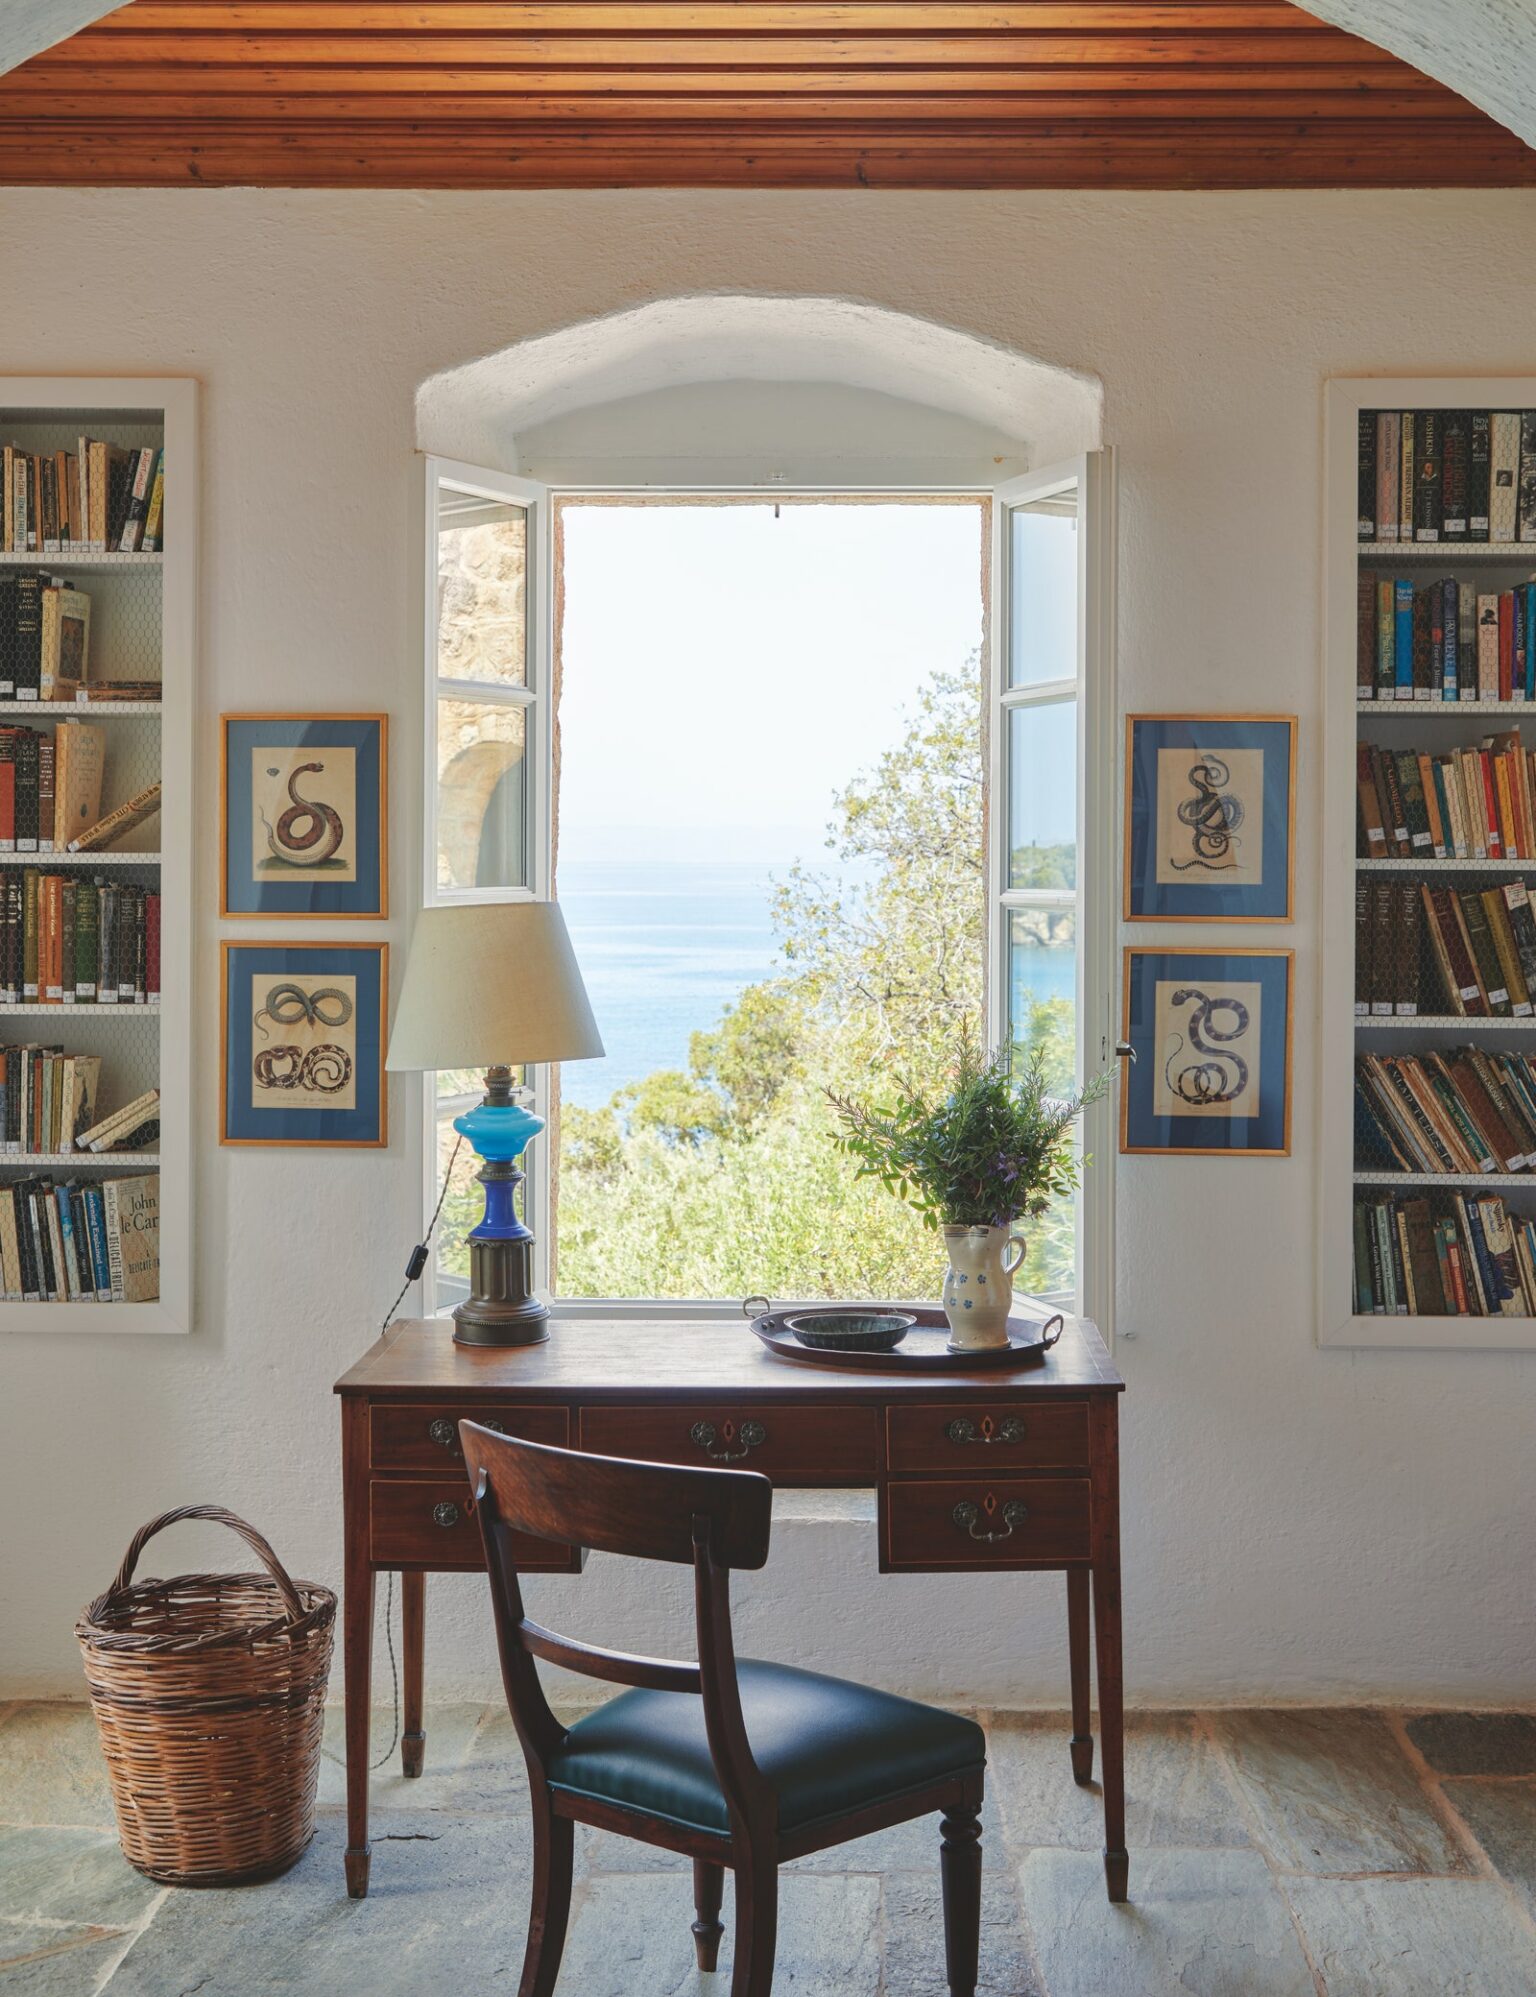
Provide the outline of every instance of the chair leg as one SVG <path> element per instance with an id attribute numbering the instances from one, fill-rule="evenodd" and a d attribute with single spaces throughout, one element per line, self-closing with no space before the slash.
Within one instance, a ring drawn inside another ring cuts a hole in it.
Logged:
<path id="1" fill-rule="evenodd" d="M 696 1857 L 693 1864 L 696 1917 L 692 1925 L 698 1968 L 706 1973 L 716 1970 L 719 1949 L 724 1930 L 719 1917 L 723 1900 L 724 1866 Z"/>
<path id="2" fill-rule="evenodd" d="M 765 1863 L 751 1862 L 735 1867 L 734 1963 L 730 1997 L 771 1997 L 776 1950 L 778 1879 L 777 1864 L 771 1859 Z"/>
<path id="3" fill-rule="evenodd" d="M 975 1997 L 979 1963 L 982 1862 L 980 1845 L 981 1829 L 978 1812 L 967 1805 L 944 1810 L 941 1825 L 941 1870 L 945 1932 L 946 1968 L 951 1997 Z"/>
<path id="4" fill-rule="evenodd" d="M 570 1819 L 556 1816 L 550 1807 L 548 1793 L 536 1785 L 533 1798 L 533 1872 L 529 1932 L 518 1997 L 552 1997 L 561 1965 L 572 1893 L 574 1826 Z"/>

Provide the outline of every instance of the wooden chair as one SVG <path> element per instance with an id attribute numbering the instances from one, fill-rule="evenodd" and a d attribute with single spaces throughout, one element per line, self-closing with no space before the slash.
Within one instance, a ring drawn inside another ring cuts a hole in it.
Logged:
<path id="1" fill-rule="evenodd" d="M 762 1568 L 769 1546 L 772 1486 L 759 1473 L 657 1465 L 604 1458 L 513 1440 L 464 1421 L 459 1433 L 484 1540 L 506 1694 L 528 1764 L 534 1829 L 533 1906 L 519 1997 L 553 1997 L 562 1955 L 572 1888 L 574 1823 L 593 1824 L 694 1858 L 697 1965 L 715 1969 L 725 1869 L 735 1873 L 735 1947 L 731 1997 L 770 1997 L 775 1959 L 778 1867 L 784 1862 L 925 1814 L 939 1812 L 947 1974 L 952 1997 L 974 1997 L 978 1962 L 985 1743 L 981 1728 L 969 1719 L 820 1674 L 734 1657 L 729 1597 L 730 1570 Z M 548 1631 L 524 1615 L 517 1565 L 517 1536 L 694 1568 L 698 1663 L 663 1660 L 599 1648 Z M 534 1659 L 631 1688 L 567 1729 L 552 1715 Z"/>

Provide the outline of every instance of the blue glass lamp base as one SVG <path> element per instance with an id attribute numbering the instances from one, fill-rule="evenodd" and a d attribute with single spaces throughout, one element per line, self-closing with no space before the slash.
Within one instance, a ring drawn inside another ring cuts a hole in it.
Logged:
<path id="1" fill-rule="evenodd" d="M 486 1191 L 484 1218 L 470 1233 L 470 1296 L 453 1311 L 455 1342 L 481 1346 L 520 1346 L 547 1340 L 549 1310 L 531 1291 L 533 1235 L 516 1213 L 515 1193 L 524 1176 L 517 1163 L 529 1140 L 544 1128 L 544 1120 L 510 1100 L 506 1071 L 490 1071 L 487 1098 L 455 1121 L 454 1126 L 484 1160 L 478 1176 Z"/>

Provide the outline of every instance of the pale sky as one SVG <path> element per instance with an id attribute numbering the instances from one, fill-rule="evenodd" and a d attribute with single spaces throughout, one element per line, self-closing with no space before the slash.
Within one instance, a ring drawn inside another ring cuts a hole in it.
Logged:
<path id="1" fill-rule="evenodd" d="M 771 503 L 730 506 L 566 507 L 560 857 L 570 860 L 819 860 L 833 793 L 899 739 L 917 690 L 936 668 L 957 668 L 981 641 L 981 509 L 973 505 L 785 505 L 777 517 Z"/>

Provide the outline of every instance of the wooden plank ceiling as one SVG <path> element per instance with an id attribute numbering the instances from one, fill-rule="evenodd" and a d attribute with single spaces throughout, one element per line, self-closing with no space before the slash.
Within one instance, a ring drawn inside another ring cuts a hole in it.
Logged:
<path id="1" fill-rule="evenodd" d="M 505 188 L 665 186 L 1072 188 L 1520 185 L 1536 182 L 1536 153 L 1461 98 L 1398 59 L 1279 0 L 998 0 L 916 5 L 907 0 L 743 0 L 709 6 L 686 0 L 303 0 L 137 0 L 0 79 L 0 183 Z"/>

